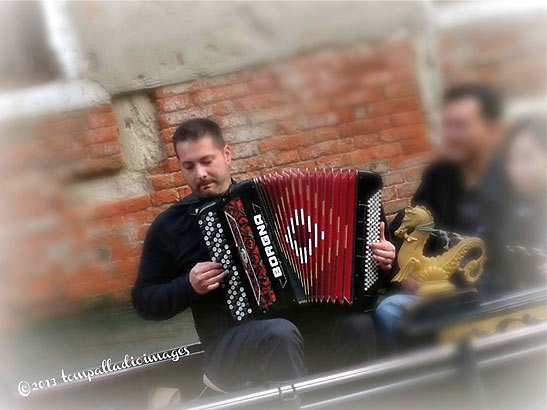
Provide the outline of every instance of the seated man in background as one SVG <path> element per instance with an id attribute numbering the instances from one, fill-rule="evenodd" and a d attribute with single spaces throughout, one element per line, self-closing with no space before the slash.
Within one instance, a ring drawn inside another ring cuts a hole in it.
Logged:
<path id="1" fill-rule="evenodd" d="M 436 228 L 459 233 L 470 236 L 478 236 L 485 240 L 489 252 L 490 239 L 496 236 L 495 227 L 502 211 L 502 205 L 506 199 L 506 185 L 501 158 L 498 153 L 502 140 L 502 128 L 501 124 L 502 104 L 495 92 L 486 86 L 478 84 L 464 84 L 450 89 L 445 93 L 443 110 L 442 131 L 442 158 L 425 170 L 420 184 L 412 200 L 412 206 L 422 205 L 430 210 L 434 218 Z M 389 296 L 380 303 L 376 310 L 375 316 L 378 332 L 388 346 L 394 347 L 395 343 L 393 332 L 397 321 L 401 316 L 405 306 L 419 298 L 415 294 L 421 285 L 410 277 L 401 283 L 402 293 Z M 479 291 L 484 295 L 496 293 L 503 290 L 503 285 L 495 275 L 484 274 L 479 283 Z M 405 212 L 401 211 L 390 225 L 391 233 L 398 229 Z M 432 239 L 426 248 L 426 252 L 438 250 L 440 245 Z"/>
<path id="2" fill-rule="evenodd" d="M 232 154 L 231 148 L 225 144 L 220 128 L 215 122 L 207 119 L 193 119 L 182 124 L 174 133 L 173 142 L 183 175 L 193 193 L 160 214 L 153 222 L 145 238 L 138 275 L 132 294 L 133 305 L 139 314 L 146 319 L 161 320 L 170 318 L 191 306 L 197 332 L 205 351 L 203 366 L 207 378 L 220 389 L 231 390 L 272 381 L 281 381 L 306 375 L 316 360 L 310 353 L 315 352 L 328 362 L 320 370 L 331 369 L 366 361 L 375 355 L 375 339 L 374 326 L 370 315 L 355 310 L 341 309 L 337 306 L 297 309 L 286 316 L 237 324 L 232 318 L 223 293 L 219 286 L 226 274 L 219 263 L 212 262 L 198 223 L 197 208 L 212 199 L 225 193 L 233 182 L 230 173 Z M 383 269 L 390 270 L 395 254 L 395 247 L 382 236 L 382 241 L 372 245 L 376 257 Z"/>

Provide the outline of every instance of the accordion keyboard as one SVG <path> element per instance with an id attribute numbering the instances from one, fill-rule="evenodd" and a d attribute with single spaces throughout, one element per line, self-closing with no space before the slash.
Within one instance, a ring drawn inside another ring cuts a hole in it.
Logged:
<path id="1" fill-rule="evenodd" d="M 198 221 L 200 227 L 207 247 L 208 248 L 213 262 L 220 263 L 224 269 L 228 274 L 221 284 L 226 296 L 227 305 L 233 317 L 236 321 L 240 322 L 252 314 L 253 310 L 251 306 L 238 270 L 235 264 L 231 249 L 226 238 L 226 234 L 218 216 L 216 212 L 211 210 L 203 213 Z"/>

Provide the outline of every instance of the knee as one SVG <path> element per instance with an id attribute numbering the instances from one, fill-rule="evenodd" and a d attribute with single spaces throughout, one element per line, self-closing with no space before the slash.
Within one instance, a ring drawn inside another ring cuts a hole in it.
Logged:
<path id="1" fill-rule="evenodd" d="M 400 295 L 395 295 L 387 298 L 382 301 L 378 306 L 375 311 L 375 317 L 377 325 L 383 328 L 391 328 L 393 324 L 401 314 L 401 310 L 400 301 L 398 297 Z"/>
<path id="2" fill-rule="evenodd" d="M 374 324 L 372 319 L 369 314 L 361 313 L 363 314 L 355 314 L 344 318 L 339 329 L 345 337 L 354 337 L 356 336 L 360 338 L 374 333 Z"/>
<path id="3" fill-rule="evenodd" d="M 296 346 L 301 347 L 303 344 L 303 339 L 301 334 L 297 327 L 291 322 L 285 319 L 272 319 L 267 321 L 267 325 L 262 335 L 264 339 L 277 346 Z"/>

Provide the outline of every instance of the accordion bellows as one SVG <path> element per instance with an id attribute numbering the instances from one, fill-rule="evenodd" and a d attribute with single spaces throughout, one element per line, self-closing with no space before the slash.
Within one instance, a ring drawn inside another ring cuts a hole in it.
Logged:
<path id="1" fill-rule="evenodd" d="M 239 322 L 273 310 L 286 309 L 296 304 L 312 302 L 348 304 L 374 296 L 380 281 L 377 262 L 372 259 L 368 243 L 378 241 L 381 215 L 381 178 L 377 173 L 346 170 L 314 171 L 310 172 L 296 170 L 255 178 L 232 186 L 228 193 L 202 206 L 198 211 L 200 227 L 212 261 L 219 262 L 229 274 L 221 283 L 231 315 Z"/>

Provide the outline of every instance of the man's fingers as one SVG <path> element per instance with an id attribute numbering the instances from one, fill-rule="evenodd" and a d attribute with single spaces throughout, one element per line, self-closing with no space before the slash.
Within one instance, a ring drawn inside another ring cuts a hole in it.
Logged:
<path id="1" fill-rule="evenodd" d="M 216 262 L 212 262 L 209 261 L 205 262 L 201 262 L 197 263 L 194 267 L 195 270 L 196 268 L 196 273 L 199 273 L 206 272 L 213 269 L 222 269 L 222 265 Z"/>
<path id="2" fill-rule="evenodd" d="M 200 273 L 197 278 L 200 280 L 207 280 L 224 272 L 224 270 L 222 267 L 219 269 L 212 269 L 205 272 Z"/>
<path id="3" fill-rule="evenodd" d="M 393 260 L 394 259 L 388 258 L 386 258 L 375 255 L 373 255 L 372 258 L 380 263 L 386 264 L 391 264 Z"/>
<path id="4" fill-rule="evenodd" d="M 205 286 L 206 285 L 209 285 L 214 284 L 219 282 L 225 277 L 227 273 L 224 271 L 204 281 Z"/>
<path id="5" fill-rule="evenodd" d="M 394 246 L 389 242 L 387 241 L 383 241 L 385 242 L 375 242 L 369 243 L 369 247 L 375 249 L 390 250 L 394 250 Z"/>
<path id="6" fill-rule="evenodd" d="M 386 223 L 382 222 L 380 224 L 380 241 L 384 241 L 385 239 L 385 224 Z"/>
<path id="7" fill-rule="evenodd" d="M 380 256 L 386 258 L 392 258 L 392 260 L 395 256 L 395 252 L 392 250 L 374 249 L 373 252 L 374 255 Z"/>
<path id="8" fill-rule="evenodd" d="M 220 284 L 219 283 L 219 282 L 212 284 L 207 286 L 207 292 L 213 291 L 214 290 L 218 288 Z"/>

